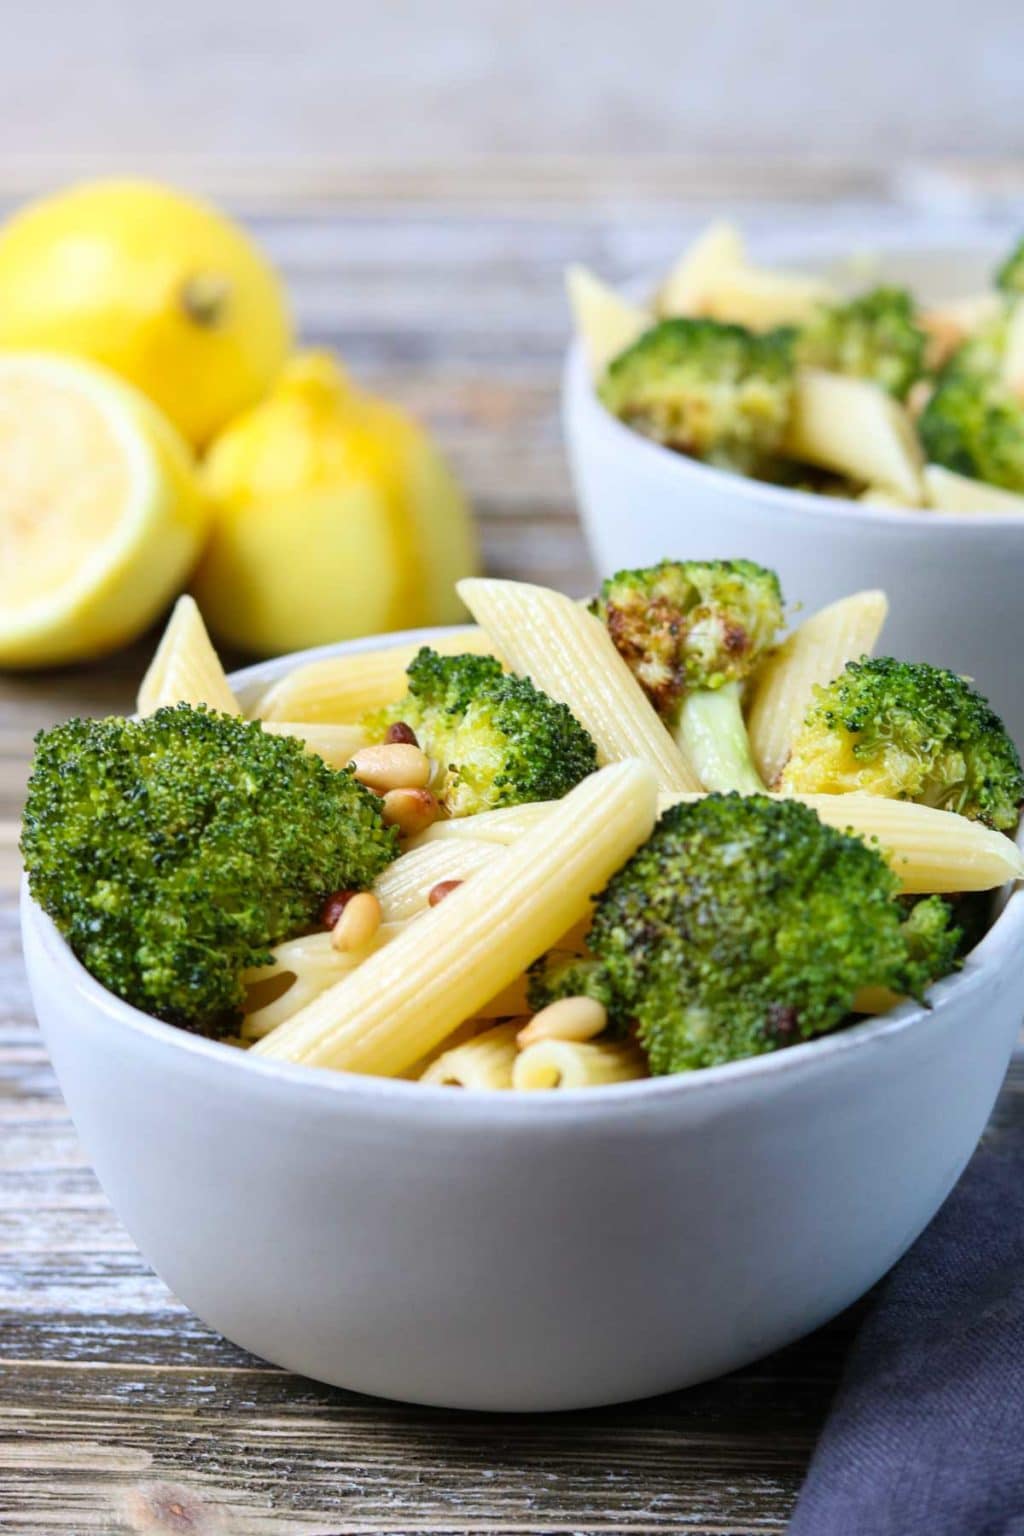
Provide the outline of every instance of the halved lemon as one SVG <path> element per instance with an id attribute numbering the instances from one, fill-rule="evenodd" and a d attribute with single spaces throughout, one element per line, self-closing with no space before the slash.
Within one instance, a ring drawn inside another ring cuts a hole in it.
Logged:
<path id="1" fill-rule="evenodd" d="M 0 667 L 40 666 L 96 657 L 132 640 L 147 627 L 182 586 L 201 549 L 207 521 L 190 450 L 174 428 L 142 394 L 97 365 L 47 355 L 0 352 Z"/>

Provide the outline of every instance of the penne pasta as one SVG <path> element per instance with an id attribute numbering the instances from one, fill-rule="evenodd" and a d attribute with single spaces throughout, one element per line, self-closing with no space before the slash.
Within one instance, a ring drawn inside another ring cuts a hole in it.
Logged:
<path id="1" fill-rule="evenodd" d="M 183 595 L 178 599 L 154 656 L 140 686 L 137 702 L 138 714 L 147 716 L 164 706 L 180 703 L 203 704 L 222 713 L 238 715 L 242 712 L 228 684 L 226 675 L 210 639 L 196 603 L 190 595 Z"/>
<path id="2" fill-rule="evenodd" d="M 593 1087 L 643 1078 L 649 1076 L 643 1051 L 633 1043 L 588 1042 L 548 1039 L 526 1047 L 515 1059 L 512 1075 L 512 1087 L 519 1091 L 531 1091 Z"/>
<path id="3" fill-rule="evenodd" d="M 717 220 L 706 228 L 684 251 L 668 274 L 656 296 L 655 306 L 658 317 L 695 316 L 704 314 L 708 295 L 723 274 L 745 266 L 746 254 L 741 233 L 733 224 Z"/>
<path id="4" fill-rule="evenodd" d="M 1024 496 L 957 473 L 939 465 L 929 464 L 924 468 L 924 481 L 929 507 L 938 513 L 969 514 L 994 513 L 1017 515 L 1024 515 Z"/>
<path id="5" fill-rule="evenodd" d="M 543 801 L 483 812 L 470 817 L 440 819 L 409 842 L 409 848 L 414 849 L 436 841 L 451 842 L 463 840 L 492 842 L 501 845 L 511 844 L 527 831 L 548 817 L 557 802 Z"/>
<path id="6" fill-rule="evenodd" d="M 587 912 L 593 891 L 600 889 L 651 832 L 656 811 L 656 782 L 648 764 L 635 760 L 616 764 L 586 778 L 559 803 L 559 814 L 527 833 L 501 857 L 500 875 L 485 892 L 472 880 L 408 926 L 402 934 L 253 1047 L 267 1057 L 378 1075 L 396 1075 L 434 1048 L 461 1021 L 474 1015 Z"/>
<path id="7" fill-rule="evenodd" d="M 320 756 L 331 768 L 342 769 L 348 765 L 354 755 L 366 742 L 365 734 L 359 726 L 342 724 L 336 725 L 297 721 L 266 721 L 263 728 L 271 734 L 295 736 L 303 741 L 307 751 Z"/>
<path id="8" fill-rule="evenodd" d="M 574 265 L 566 270 L 566 287 L 575 331 L 581 341 L 591 374 L 596 379 L 604 373 L 609 363 L 642 335 L 653 323 L 653 317 L 646 311 L 628 302 L 584 266 Z"/>
<path id="9" fill-rule="evenodd" d="M 849 831 L 869 841 L 876 840 L 881 853 L 900 878 L 903 894 L 950 894 L 994 889 L 1024 876 L 1024 859 L 1015 842 L 1004 834 L 958 814 L 914 803 L 858 792 L 839 794 L 801 794 L 793 797 L 810 806 L 824 822 L 841 831 Z M 694 797 L 660 796 L 659 812 L 680 800 Z"/>
<path id="10" fill-rule="evenodd" d="M 419 1081 L 485 1091 L 508 1090 L 513 1086 L 513 1069 L 516 1059 L 516 1023 L 498 1025 L 453 1048 L 446 1049 L 419 1076 Z"/>
<path id="11" fill-rule="evenodd" d="M 802 369 L 798 371 L 785 452 L 791 457 L 878 487 L 890 487 L 918 508 L 923 504 L 922 453 L 909 414 L 901 404 L 875 384 L 862 379 L 816 369 Z"/>
<path id="12" fill-rule="evenodd" d="M 848 662 L 872 653 L 887 616 L 888 602 L 883 591 L 868 590 L 840 600 L 818 612 L 793 631 L 757 673 L 748 721 L 748 732 L 756 765 L 766 785 L 774 784 L 785 765 L 793 741 L 804 720 L 816 685 L 825 685 L 840 674 Z"/>
<path id="13" fill-rule="evenodd" d="M 993 889 L 1024 875 L 1024 861 L 1016 844 L 1004 834 L 952 812 L 878 796 L 854 793 L 837 795 L 800 795 L 800 799 L 813 808 L 823 821 L 841 830 L 849 830 L 867 839 L 874 838 L 908 894 L 953 893 Z"/>
<path id="14" fill-rule="evenodd" d="M 386 921 L 402 921 L 427 910 L 430 891 L 441 882 L 456 880 L 464 881 L 501 858 L 504 850 L 498 843 L 461 838 L 444 841 L 428 842 L 402 855 L 389 866 L 378 879 L 374 888 L 381 904 Z"/>
<path id="15" fill-rule="evenodd" d="M 582 606 L 562 594 L 530 584 L 471 577 L 459 583 L 458 592 L 512 670 L 531 677 L 536 686 L 568 706 L 594 739 L 602 765 L 638 756 L 651 764 L 661 789 L 683 791 L 700 789 L 699 782 L 601 623 Z"/>
<path id="16" fill-rule="evenodd" d="M 370 953 L 390 942 L 401 930 L 401 924 L 381 924 L 370 944 L 358 951 L 340 951 L 332 946 L 330 931 L 319 932 L 282 943 L 273 950 L 274 960 L 270 965 L 251 969 L 243 978 L 251 989 L 240 1032 L 243 1040 L 250 1042 L 263 1037 L 364 961 Z"/>
<path id="17" fill-rule="evenodd" d="M 253 713 L 266 721 L 340 723 L 355 721 L 366 711 L 396 702 L 406 694 L 406 668 L 425 642 L 414 644 L 400 644 L 311 662 L 295 669 L 269 687 Z M 428 644 L 444 655 L 492 653 L 491 641 L 478 630 L 468 626 L 433 637 Z"/>

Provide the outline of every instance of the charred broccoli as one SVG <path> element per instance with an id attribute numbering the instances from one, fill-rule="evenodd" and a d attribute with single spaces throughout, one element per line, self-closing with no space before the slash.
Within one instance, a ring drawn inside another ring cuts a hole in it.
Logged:
<path id="1" fill-rule="evenodd" d="M 851 662 L 833 683 L 815 688 L 814 699 L 781 778 L 781 788 L 796 793 L 859 791 L 910 800 L 960 813 L 1006 832 L 1015 829 L 1024 792 L 1024 778 L 1017 750 L 990 704 L 959 675 L 924 663 L 910 663 L 883 657 Z"/>
<path id="2" fill-rule="evenodd" d="M 592 956 L 568 951 L 553 950 L 544 955 L 531 966 L 528 975 L 528 1003 L 535 1012 L 563 998 L 578 996 L 590 997 L 603 1004 L 608 1011 L 610 1022 L 615 1023 L 618 1011 L 609 975 L 603 964 Z"/>
<path id="3" fill-rule="evenodd" d="M 854 1008 L 858 990 L 873 986 L 920 998 L 928 984 L 954 967 L 957 938 L 947 905 L 934 897 L 907 915 L 896 895 L 899 882 L 877 850 L 858 838 L 825 826 L 811 809 L 799 801 L 730 794 L 676 805 L 663 815 L 651 837 L 612 880 L 597 902 L 589 943 L 605 968 L 619 1014 L 633 1018 L 654 1074 L 711 1066 L 773 1050 L 835 1028 Z"/>
<path id="4" fill-rule="evenodd" d="M 54 920 L 83 964 L 103 985 L 130 1003 L 168 1022 L 208 1033 L 229 1032 L 245 995 L 240 975 L 247 967 L 269 962 L 269 947 L 314 925 L 328 893 L 369 886 L 396 854 L 396 834 L 384 825 L 379 801 L 346 771 L 335 772 L 293 738 L 265 733 L 261 725 L 182 704 L 142 719 L 74 719 L 38 736 L 20 843 L 33 897 Z"/>
<path id="5" fill-rule="evenodd" d="M 757 474 L 779 455 L 791 411 L 794 369 L 791 330 L 779 330 L 762 334 L 704 318 L 671 318 L 658 324 L 612 361 L 597 390 L 608 410 L 643 434 L 684 453 L 742 474 Z"/>
<path id="6" fill-rule="evenodd" d="M 457 817 L 526 802 L 560 798 L 598 767 L 594 742 L 567 707 L 539 691 L 529 679 L 504 674 L 495 658 L 473 655 L 444 656 L 424 647 L 407 668 L 409 694 L 400 702 L 367 716 L 362 723 L 371 739 L 383 739 L 389 726 L 401 721 L 412 727 L 425 751 L 441 765 L 443 777 L 437 792 L 448 813 Z"/>
<path id="7" fill-rule="evenodd" d="M 961 346 L 939 372 L 934 389 L 918 421 L 918 430 L 928 460 L 955 472 L 1017 493 L 1024 493 L 1024 402 L 1004 383 L 1002 366 L 1006 348 L 1008 322 L 1005 313 Z"/>
<path id="8" fill-rule="evenodd" d="M 813 320 L 799 331 L 794 348 L 798 363 L 867 379 L 901 400 L 924 369 L 925 334 L 917 326 L 912 298 L 905 289 L 881 286 L 851 301 L 821 306 Z"/>
<path id="9" fill-rule="evenodd" d="M 1022 238 L 1010 252 L 995 274 L 995 285 L 1003 292 L 1013 296 L 1024 295 L 1024 238 Z"/>
<path id="10" fill-rule="evenodd" d="M 763 788 L 752 761 L 741 709 L 742 685 L 774 641 L 783 620 L 783 602 L 777 574 L 748 560 L 665 562 L 649 568 L 621 572 L 606 581 L 592 609 L 605 624 L 618 649 L 691 760 L 701 782 L 709 789 L 753 792 Z"/>

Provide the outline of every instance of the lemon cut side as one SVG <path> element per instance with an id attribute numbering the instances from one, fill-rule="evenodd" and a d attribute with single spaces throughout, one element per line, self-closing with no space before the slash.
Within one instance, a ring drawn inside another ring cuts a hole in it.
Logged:
<path id="1" fill-rule="evenodd" d="M 176 431 L 140 393 L 95 365 L 34 354 L 0 353 L 0 667 L 48 665 L 95 657 L 130 641 L 150 624 L 184 582 L 200 551 L 207 521 L 194 476 L 191 453 Z"/>

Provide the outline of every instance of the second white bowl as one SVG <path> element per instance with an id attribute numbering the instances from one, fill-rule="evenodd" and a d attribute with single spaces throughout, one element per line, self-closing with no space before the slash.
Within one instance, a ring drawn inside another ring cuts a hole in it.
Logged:
<path id="1" fill-rule="evenodd" d="M 567 359 L 564 384 L 564 425 L 573 476 L 590 550 L 600 577 L 665 558 L 750 558 L 779 571 L 787 601 L 811 611 L 861 588 L 885 588 L 892 606 L 880 647 L 884 653 L 950 666 L 973 677 L 1001 715 L 1017 742 L 1024 742 L 1024 600 L 1024 517 L 997 514 L 955 515 L 891 509 L 778 488 L 708 467 L 643 438 L 610 415 L 597 398 L 580 348 L 574 344 Z M 880 244 L 876 271 L 856 285 L 876 280 L 904 283 L 927 302 L 984 288 L 1000 253 L 999 244 L 925 244 L 891 240 Z M 817 241 L 812 250 L 776 247 L 769 254 L 780 266 L 816 271 L 850 286 L 849 242 Z"/>

